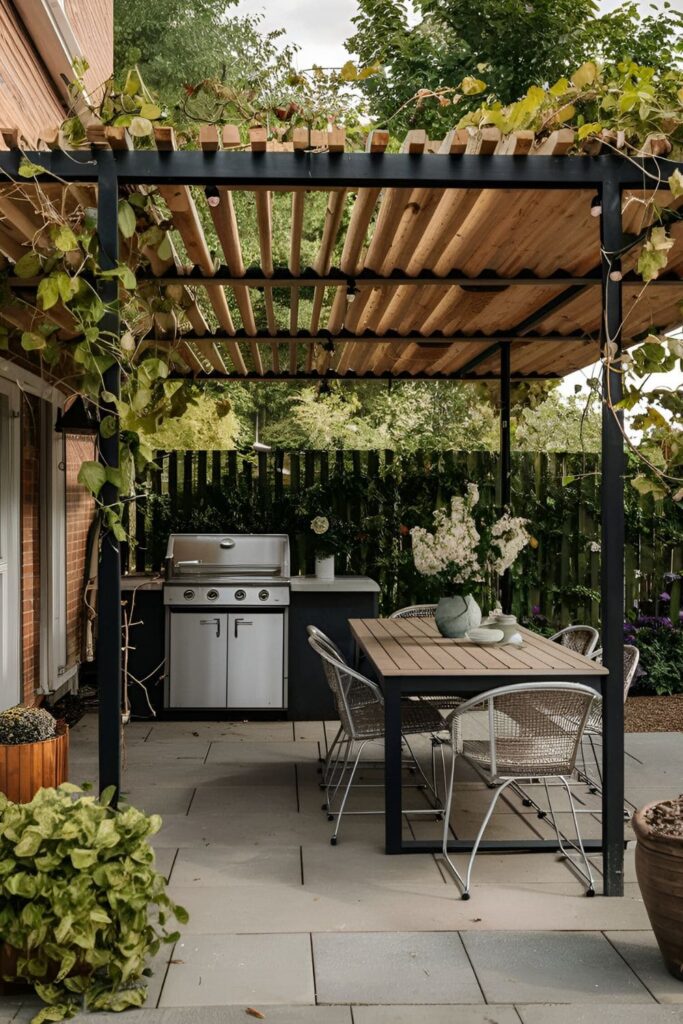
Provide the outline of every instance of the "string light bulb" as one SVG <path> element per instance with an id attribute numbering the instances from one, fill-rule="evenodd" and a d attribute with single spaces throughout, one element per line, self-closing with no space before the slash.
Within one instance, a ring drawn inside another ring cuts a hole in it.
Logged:
<path id="1" fill-rule="evenodd" d="M 349 279 L 347 286 L 347 294 L 346 296 L 348 304 L 354 301 L 358 292 L 354 279 Z"/>
<path id="2" fill-rule="evenodd" d="M 206 185 L 204 191 L 208 205 L 213 208 L 219 206 L 220 202 L 220 194 L 216 185 Z"/>
<path id="3" fill-rule="evenodd" d="M 590 212 L 591 216 L 596 218 L 602 216 L 602 202 L 599 196 L 595 195 L 591 201 L 591 205 Z"/>

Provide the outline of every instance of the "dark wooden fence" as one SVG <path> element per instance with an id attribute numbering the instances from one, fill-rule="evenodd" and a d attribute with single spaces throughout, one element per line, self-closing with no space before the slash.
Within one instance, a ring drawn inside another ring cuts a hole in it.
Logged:
<path id="1" fill-rule="evenodd" d="M 312 571 L 309 522 L 313 515 L 328 512 L 349 525 L 349 553 L 339 558 L 338 571 L 370 575 L 382 585 L 382 610 L 437 597 L 432 583 L 414 573 L 408 530 L 413 525 L 430 525 L 432 508 L 473 481 L 479 484 L 483 506 L 496 505 L 496 454 L 485 452 L 438 452 L 399 456 L 390 451 L 296 452 L 271 451 L 245 457 L 234 451 L 157 453 L 158 469 L 150 490 L 130 510 L 130 532 L 136 539 L 127 555 L 130 569 L 160 569 L 169 532 L 179 531 L 287 532 L 292 539 L 292 573 Z M 514 573 L 514 609 L 518 615 L 530 615 L 535 608 L 552 622 L 599 621 L 599 464 L 597 456 L 544 454 L 513 452 L 513 512 L 528 518 L 534 541 L 517 563 Z M 645 613 L 679 615 L 682 568 L 683 516 L 673 502 L 655 502 L 627 487 L 626 610 L 638 608 Z"/>

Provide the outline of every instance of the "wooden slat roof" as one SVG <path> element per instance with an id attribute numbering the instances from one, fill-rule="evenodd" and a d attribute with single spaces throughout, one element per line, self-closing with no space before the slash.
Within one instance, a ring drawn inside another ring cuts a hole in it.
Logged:
<path id="1" fill-rule="evenodd" d="M 591 214 L 592 190 L 369 188 L 328 190 L 325 205 L 298 188 L 288 196 L 261 189 L 243 190 L 248 199 L 221 185 L 219 206 L 208 207 L 201 189 L 163 183 L 158 189 L 173 222 L 173 257 L 162 262 L 151 249 L 138 254 L 122 244 L 122 258 L 130 258 L 141 280 L 172 275 L 180 280 L 184 314 L 167 322 L 159 315 L 143 345 L 177 346 L 191 374 L 258 377 L 333 373 L 341 376 L 456 375 L 485 379 L 498 375 L 500 343 L 510 341 L 512 378 L 564 376 L 598 359 L 601 309 L 599 220 Z M 646 192 L 623 195 L 624 232 L 636 239 L 623 259 L 624 341 L 630 345 L 652 330 L 673 330 L 683 322 L 683 222 L 670 228 L 675 240 L 664 279 L 646 289 L 633 275 L 641 244 L 637 238 L 647 224 Z M 0 252 L 13 263 L 32 244 L 46 246 L 38 200 L 68 206 L 96 204 L 95 186 L 70 186 L 65 198 L 62 185 L 0 186 Z M 433 154 L 501 154 L 532 161 L 537 154 L 588 160 L 584 155 L 566 155 L 575 144 L 573 132 L 563 128 L 538 145 L 529 131 L 502 138 L 496 129 L 450 133 L 444 140 L 430 141 L 422 131 L 410 132 L 401 148 L 427 162 Z M 269 143 L 262 129 L 251 129 L 251 149 L 343 148 L 343 132 L 315 133 L 296 131 L 291 143 Z M 4 323 L 27 330 L 41 316 L 18 288 L 13 301 L 0 310 Z M 200 146 L 209 151 L 240 146 L 239 131 L 227 125 L 220 139 L 214 126 L 200 131 Z M 126 147 L 125 131 L 94 126 L 90 141 L 101 147 Z M 290 234 L 284 258 L 276 252 L 273 221 L 286 215 Z M 57 307 L 50 311 L 65 338 L 77 336 L 69 310 Z M 374 132 L 366 148 L 379 160 L 389 144 L 386 133 Z M 258 239 L 258 266 L 246 267 L 244 235 Z M 157 149 L 175 149 L 173 129 L 156 128 Z M 219 248 L 212 253 L 202 226 L 213 223 Z M 657 196 L 659 207 L 677 201 L 664 189 Z M 15 144 L 11 132 L 3 132 L 6 143 Z M 311 224 L 311 205 L 320 213 Z M 51 148 L 60 143 L 52 133 Z"/>

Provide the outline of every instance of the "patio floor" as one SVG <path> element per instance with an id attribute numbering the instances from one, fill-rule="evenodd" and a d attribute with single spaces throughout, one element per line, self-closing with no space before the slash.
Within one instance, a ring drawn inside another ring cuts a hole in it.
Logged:
<path id="1" fill-rule="evenodd" d="M 345 819 L 336 848 L 330 846 L 331 825 L 322 812 L 317 766 L 325 726 L 321 723 L 135 722 L 126 729 L 125 791 L 130 802 L 163 815 L 164 825 L 155 842 L 160 869 L 170 878 L 170 894 L 191 913 L 180 941 L 157 959 L 146 1009 L 125 1014 L 130 1024 L 228 1024 L 251 1019 L 245 1009 L 256 1008 L 272 1024 L 460 1024 L 589 1024 L 600 1014 L 601 1024 L 683 1022 L 683 988 L 662 967 L 635 880 L 632 848 L 627 851 L 624 899 L 585 898 L 582 882 L 553 854 L 481 855 L 476 864 L 471 901 L 462 903 L 452 880 L 431 855 L 387 857 L 382 852 L 383 818 L 362 816 Z M 628 735 L 627 795 L 636 804 L 678 793 L 683 772 L 683 733 Z M 489 837 L 552 836 L 547 824 L 510 795 L 493 817 Z M 460 834 L 474 833 L 490 795 L 464 765 L 460 767 L 454 816 Z M 75 783 L 96 778 L 97 732 L 95 716 L 87 716 L 72 729 L 71 777 Z M 579 786 L 584 836 L 599 836 L 596 799 Z M 28 1020 L 35 1004 L 0 998 L 0 1023 Z M 408 824 L 417 837 L 439 833 L 439 823 L 425 816 Z M 382 789 L 366 789 L 355 797 L 354 807 L 379 806 Z M 407 797 L 410 806 L 425 807 L 423 794 L 415 789 Z M 104 1024 L 111 1016 L 99 1014 L 78 1019 Z M 365 781 L 382 781 L 377 771 L 366 773 Z"/>

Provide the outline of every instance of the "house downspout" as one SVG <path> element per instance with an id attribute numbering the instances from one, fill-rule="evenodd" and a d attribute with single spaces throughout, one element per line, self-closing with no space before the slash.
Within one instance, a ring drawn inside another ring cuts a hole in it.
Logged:
<path id="1" fill-rule="evenodd" d="M 82 46 L 77 40 L 65 11 L 63 0 L 13 0 L 14 7 L 43 62 L 58 95 L 68 109 L 80 117 L 84 115 L 91 116 L 87 105 L 90 99 L 87 93 L 75 99 L 69 92 L 69 83 L 74 79 L 73 60 L 83 56 Z"/>

